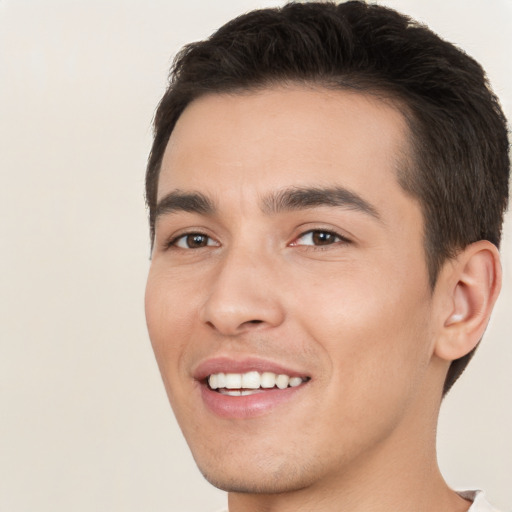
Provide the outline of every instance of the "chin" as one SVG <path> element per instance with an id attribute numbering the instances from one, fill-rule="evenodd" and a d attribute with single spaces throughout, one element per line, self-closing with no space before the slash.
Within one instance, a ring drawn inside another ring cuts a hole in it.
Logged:
<path id="1" fill-rule="evenodd" d="M 224 464 L 215 466 L 199 462 L 198 466 L 205 479 L 214 486 L 224 491 L 234 493 L 265 494 L 279 494 L 303 489 L 313 483 L 308 476 L 315 474 L 315 469 L 293 463 L 289 460 L 285 463 L 280 463 L 271 456 L 264 459 L 251 462 L 247 457 L 240 461 L 231 460 Z"/>

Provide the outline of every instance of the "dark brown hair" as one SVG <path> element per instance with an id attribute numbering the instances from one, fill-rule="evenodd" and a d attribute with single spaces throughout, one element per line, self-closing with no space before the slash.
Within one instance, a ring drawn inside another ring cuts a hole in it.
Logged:
<path id="1" fill-rule="evenodd" d="M 177 56 L 172 67 L 169 86 L 157 109 L 154 125 L 154 140 L 147 167 L 146 192 L 152 241 L 154 237 L 155 210 L 160 166 L 169 137 L 180 115 L 190 102 L 205 94 L 251 90 L 292 82 L 355 90 L 387 97 L 404 114 L 410 128 L 412 153 L 397 175 L 401 186 L 419 201 L 423 212 L 426 257 L 432 289 L 442 263 L 472 242 L 485 239 L 499 247 L 503 217 L 508 201 L 509 158 L 506 119 L 480 65 L 461 50 L 440 38 L 426 27 L 391 9 L 358 1 L 344 3 L 290 3 L 280 8 L 255 10 L 230 21 L 206 40 L 187 45 Z M 452 363 L 445 382 L 446 393 L 472 358 L 472 353 Z"/>

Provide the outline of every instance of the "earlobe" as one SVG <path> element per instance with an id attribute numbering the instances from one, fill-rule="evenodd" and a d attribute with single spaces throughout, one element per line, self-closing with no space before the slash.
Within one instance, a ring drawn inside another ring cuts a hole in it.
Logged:
<path id="1" fill-rule="evenodd" d="M 458 254 L 456 258 L 450 261 L 449 271 L 439 277 L 445 280 L 442 287 L 442 292 L 445 296 L 443 302 L 441 334 L 436 341 L 435 354 L 442 359 L 449 361 L 461 358 L 475 348 L 482 337 L 501 287 L 501 267 L 498 249 L 489 241 L 480 241 L 472 244 Z"/>

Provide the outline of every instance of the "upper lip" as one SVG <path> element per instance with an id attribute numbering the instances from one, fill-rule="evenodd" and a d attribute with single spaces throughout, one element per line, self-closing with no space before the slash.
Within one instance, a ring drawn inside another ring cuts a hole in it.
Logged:
<path id="1" fill-rule="evenodd" d="M 292 377 L 296 376 L 301 377 L 310 377 L 307 373 L 276 362 L 256 357 L 246 357 L 242 359 L 238 359 L 225 356 L 211 358 L 201 361 L 193 371 L 193 377 L 197 380 L 202 381 L 212 374 L 219 373 L 245 373 L 250 371 L 267 372 L 272 372 L 276 374 L 284 374 Z"/>

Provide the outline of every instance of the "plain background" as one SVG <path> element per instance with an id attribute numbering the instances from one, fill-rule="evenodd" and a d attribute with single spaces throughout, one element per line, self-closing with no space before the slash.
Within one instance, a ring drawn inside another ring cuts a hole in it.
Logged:
<path id="1" fill-rule="evenodd" d="M 184 43 L 205 37 L 231 17 L 253 8 L 282 3 L 262 0 L 112 1 L 0 0 L 0 468 L 0 510 L 7 512 L 134 511 L 207 512 L 225 504 L 225 496 L 202 481 L 169 409 L 145 329 L 143 298 L 149 251 L 143 184 L 145 163 L 151 140 L 151 122 L 155 106 L 164 90 L 170 59 Z M 480 351 L 443 406 L 439 432 L 439 460 L 449 483 L 457 488 L 484 488 L 493 502 L 506 511 L 512 506 L 512 351 L 511 334 L 512 294 L 512 220 L 509 215 L 503 247 L 504 289 Z M 512 119 L 512 75 L 509 56 L 512 46 L 512 0 L 381 0 L 425 22 L 450 41 L 457 42 L 484 65 L 508 115 Z"/>

